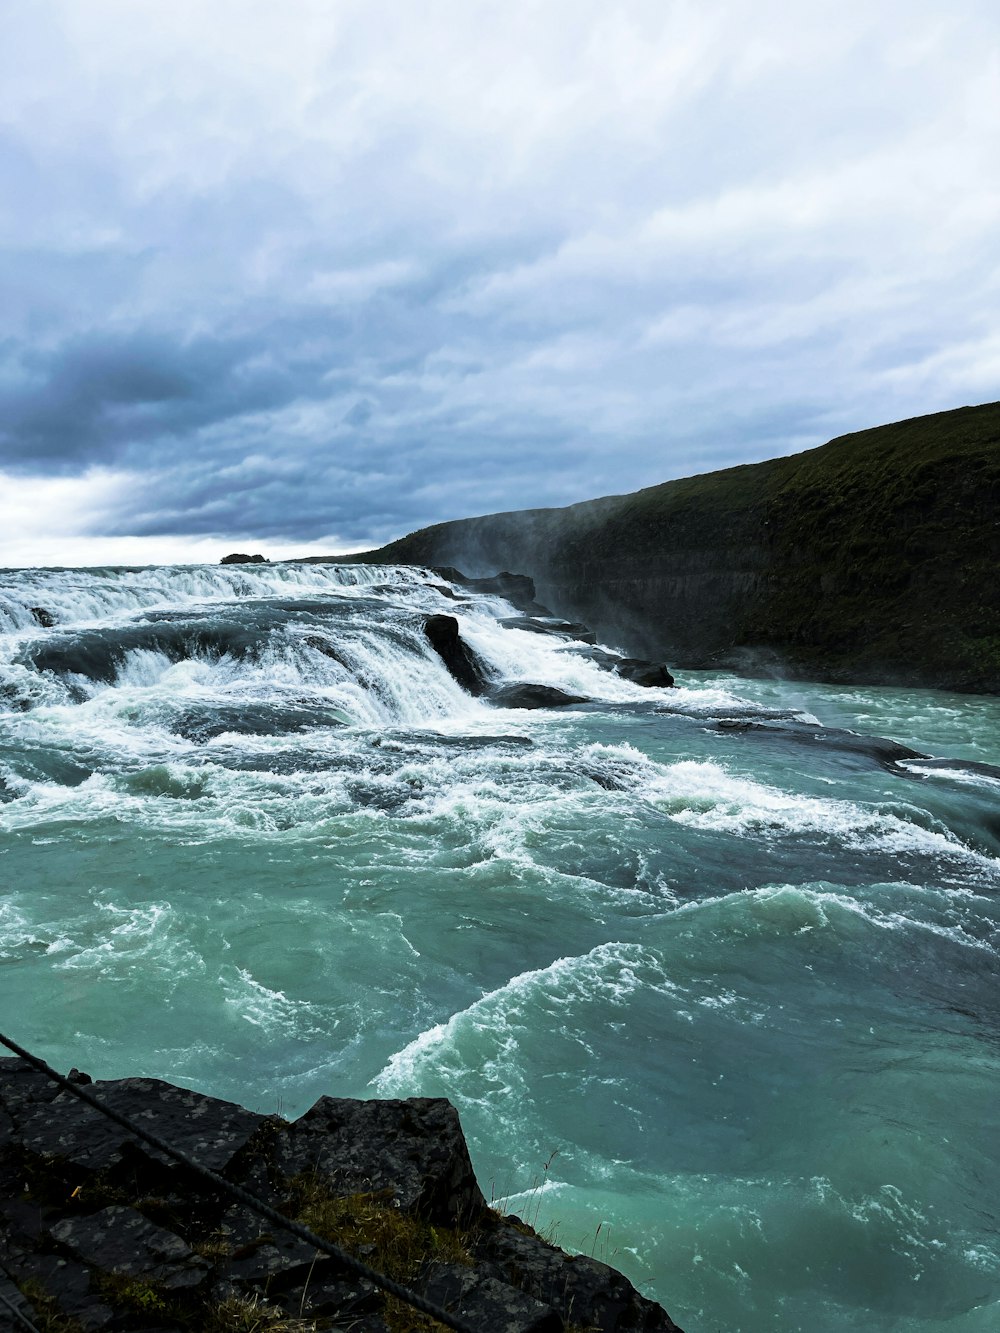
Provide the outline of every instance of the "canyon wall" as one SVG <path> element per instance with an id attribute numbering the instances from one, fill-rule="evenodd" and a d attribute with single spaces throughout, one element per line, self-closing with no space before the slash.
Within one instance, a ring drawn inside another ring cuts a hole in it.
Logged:
<path id="1" fill-rule="evenodd" d="M 1000 558 L 1000 403 L 947 411 L 848 435 L 797 455 L 666 483 L 627 495 L 608 497 L 563 508 L 518 511 L 437 524 L 355 559 L 456 566 L 471 575 L 510 569 L 533 576 L 540 599 L 560 615 L 584 620 L 625 649 L 687 668 L 727 667 L 833 680 L 925 685 L 993 693 L 1000 688 L 1000 604 L 996 574 Z"/>

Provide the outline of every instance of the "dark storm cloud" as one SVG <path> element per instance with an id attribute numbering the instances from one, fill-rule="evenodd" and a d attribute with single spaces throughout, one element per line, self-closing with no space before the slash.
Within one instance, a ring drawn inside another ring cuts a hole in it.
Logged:
<path id="1" fill-rule="evenodd" d="M 394 5 L 295 1 L 290 8 L 192 0 L 139 13 L 123 0 L 39 0 L 10 14 L 0 59 L 5 114 L 0 120 L 0 464 L 11 492 L 48 478 L 81 478 L 78 529 L 149 537 L 173 534 L 367 543 L 459 514 L 577 500 L 808 446 L 846 429 L 997 395 L 995 135 L 1000 105 L 987 54 L 998 20 L 985 2 L 945 20 L 933 3 L 817 3 L 813 11 L 778 0 L 697 8 L 649 3 L 490 7 L 446 3 L 428 18 Z M 92 518 L 85 509 L 96 468 L 101 478 Z"/>
<path id="2" fill-rule="evenodd" d="M 48 354 L 29 353 L 21 360 L 14 386 L 0 395 L 0 415 L 5 462 L 11 471 L 73 471 L 86 462 L 115 460 L 125 445 L 195 428 L 232 410 L 233 391 L 230 381 L 239 350 L 203 340 L 186 347 L 174 345 L 161 337 L 141 335 L 125 339 L 102 336 L 74 340 Z M 258 393 L 263 403 L 274 397 L 262 385 Z"/>

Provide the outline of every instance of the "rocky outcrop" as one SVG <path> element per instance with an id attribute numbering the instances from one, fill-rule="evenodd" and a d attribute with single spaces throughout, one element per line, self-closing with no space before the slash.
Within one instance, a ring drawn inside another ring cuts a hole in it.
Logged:
<path id="1" fill-rule="evenodd" d="M 535 582 L 527 575 L 505 571 L 485 577 L 470 577 L 453 567 L 436 567 L 435 572 L 453 583 L 479 595 L 493 595 L 501 597 L 528 616 L 551 616 L 551 611 L 536 600 Z"/>
<path id="2" fill-rule="evenodd" d="M 267 559 L 261 554 L 231 553 L 221 558 L 220 565 L 246 564 L 259 564 L 268 563 Z"/>
<path id="3" fill-rule="evenodd" d="M 16 1058 L 0 1060 L 0 1295 L 0 1328 L 13 1327 L 10 1305 L 36 1326 L 100 1330 L 296 1329 L 352 1328 L 357 1333 L 430 1328 L 431 1324 L 338 1261 L 269 1221 L 198 1174 L 174 1162 Z M 486 1333 L 556 1333 L 565 1327 L 679 1333 L 663 1309 L 639 1295 L 623 1275 L 592 1259 L 569 1256 L 541 1239 L 518 1219 L 488 1209 L 479 1189 L 455 1109 L 444 1100 L 423 1098 L 366 1102 L 325 1096 L 292 1124 L 154 1079 L 133 1078 L 90 1085 L 101 1101 L 292 1218 Z"/>
<path id="4" fill-rule="evenodd" d="M 580 622 L 572 622 L 549 616 L 544 618 L 524 615 L 516 617 L 503 618 L 499 623 L 506 628 L 516 628 L 543 635 L 571 639 L 591 645 L 596 644 L 596 634 L 590 627 Z"/>
<path id="5" fill-rule="evenodd" d="M 457 618 L 446 615 L 432 615 L 424 622 L 424 633 L 430 644 L 443 661 L 449 672 L 460 686 L 472 695 L 482 695 L 487 683 L 487 674 L 483 664 L 472 649 L 461 637 Z"/>
<path id="6" fill-rule="evenodd" d="M 538 683 L 518 681 L 501 684 L 491 680 L 486 666 L 461 636 L 456 617 L 440 614 L 428 617 L 424 624 L 425 635 L 456 681 L 473 696 L 485 695 L 498 707 L 528 709 L 560 707 L 589 701 L 585 696 L 570 694 L 558 688 Z M 673 677 L 663 664 L 632 658 L 625 658 L 595 647 L 595 633 L 586 624 L 562 621 L 549 615 L 525 615 L 500 620 L 502 626 L 559 638 L 580 648 L 596 665 L 642 686 L 665 687 L 674 685 Z M 488 591 L 510 587 L 516 580 L 522 594 L 522 603 L 534 605 L 532 580 L 504 572 L 493 579 L 463 580 L 467 584 L 490 584 Z M 454 582 L 464 579 L 455 569 L 447 569 L 447 576 Z M 328 650 L 309 638 L 308 643 L 322 651 Z M 497 592 L 509 601 L 506 592 Z"/>
<path id="7" fill-rule="evenodd" d="M 589 701 L 585 696 L 575 695 L 549 685 L 519 681 L 502 684 L 492 681 L 485 665 L 461 636 L 458 621 L 455 617 L 440 614 L 428 617 L 423 624 L 426 637 L 458 684 L 474 696 L 487 696 L 498 708 L 533 709 L 560 707 Z M 664 665 L 640 659 L 626 658 L 595 648 L 595 634 L 584 624 L 525 615 L 501 620 L 503 626 L 556 637 L 583 646 L 588 656 L 597 665 L 637 684 L 650 687 L 673 686 L 673 678 Z M 510 580 L 518 577 L 503 573 L 497 579 Z M 309 638 L 310 644 L 325 652 L 325 648 Z M 468 582 L 493 582 L 486 579 Z M 458 573 L 449 569 L 449 577 Z"/>

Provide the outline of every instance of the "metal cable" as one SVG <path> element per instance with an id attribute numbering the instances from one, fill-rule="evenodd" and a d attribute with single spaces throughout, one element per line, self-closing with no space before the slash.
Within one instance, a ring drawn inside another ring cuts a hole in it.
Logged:
<path id="1" fill-rule="evenodd" d="M 1 1032 L 0 1043 L 19 1056 L 60 1086 L 142 1140 L 201 1176 L 268 1220 L 334 1259 L 359 1276 L 458 1333 L 481 1333 L 468 1323 L 431 1302 L 421 1295 L 372 1268 L 340 1247 L 320 1237 L 299 1223 L 285 1216 L 256 1196 L 194 1160 L 186 1154 L 103 1103 L 83 1085 L 75 1084 Z"/>
<path id="2" fill-rule="evenodd" d="M 25 1315 L 21 1309 L 8 1299 L 4 1293 L 0 1290 L 0 1300 L 12 1313 L 16 1321 L 17 1320 L 32 1333 L 40 1333 L 33 1322 Z"/>

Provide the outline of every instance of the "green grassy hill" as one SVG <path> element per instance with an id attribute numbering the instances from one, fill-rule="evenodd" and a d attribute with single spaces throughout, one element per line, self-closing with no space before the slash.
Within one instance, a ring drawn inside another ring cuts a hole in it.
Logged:
<path id="1" fill-rule="evenodd" d="M 1000 689 L 1000 402 L 921 417 L 848 435 L 797 455 L 666 483 L 634 493 L 556 509 L 522 511 L 434 525 L 391 544 L 367 558 L 454 565 L 470 573 L 491 573 L 506 568 L 534 576 L 541 596 L 561 614 L 588 620 L 605 635 L 644 655 L 655 653 L 680 666 L 738 665 L 751 670 L 767 665 L 796 674 L 832 679 L 917 683 L 991 692 Z"/>

